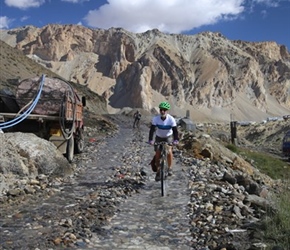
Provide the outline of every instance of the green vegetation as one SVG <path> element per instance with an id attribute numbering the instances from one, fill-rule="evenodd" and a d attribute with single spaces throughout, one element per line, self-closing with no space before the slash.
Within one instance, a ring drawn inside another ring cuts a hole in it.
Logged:
<path id="1" fill-rule="evenodd" d="M 263 173 L 269 176 L 273 179 L 286 179 L 286 180 L 290 179 L 290 164 L 281 159 L 279 159 L 270 155 L 263 153 L 243 148 L 238 147 L 232 144 L 230 144 L 226 145 L 227 148 L 243 157 L 243 158 L 249 162 Z"/>
<path id="2" fill-rule="evenodd" d="M 277 207 L 277 211 L 273 212 L 269 211 L 266 213 L 266 217 L 264 221 L 265 226 L 264 234 L 264 238 L 271 246 L 278 245 L 284 249 L 290 249 L 290 212 L 289 208 L 290 204 L 290 192 L 289 188 L 289 183 L 287 183 L 280 193 L 278 198 L 274 199 Z"/>
<path id="3" fill-rule="evenodd" d="M 264 242 L 267 242 L 268 248 L 266 249 L 273 249 L 270 247 L 277 246 L 283 247 L 283 249 L 290 249 L 290 188 L 289 190 L 290 170 L 289 163 L 277 158 L 267 154 L 253 151 L 248 149 L 241 148 L 231 144 L 225 146 L 232 151 L 238 154 L 248 161 L 254 166 L 259 169 L 262 173 L 266 174 L 274 179 L 281 179 L 285 184 L 281 189 L 276 198 L 273 198 L 277 209 L 274 211 L 267 211 L 265 217 L 263 230 L 264 236 Z"/>
<path id="4" fill-rule="evenodd" d="M 233 152 L 236 153 L 240 152 L 240 151 L 237 146 L 236 146 L 233 144 L 230 144 L 226 145 L 227 148 Z"/>

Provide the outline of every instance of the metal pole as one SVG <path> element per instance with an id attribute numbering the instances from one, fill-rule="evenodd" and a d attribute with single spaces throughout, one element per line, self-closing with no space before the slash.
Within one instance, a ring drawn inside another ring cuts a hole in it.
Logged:
<path id="1" fill-rule="evenodd" d="M 237 123 L 236 121 L 232 121 L 230 122 L 231 136 L 231 140 L 232 144 L 236 144 L 237 134 Z"/>

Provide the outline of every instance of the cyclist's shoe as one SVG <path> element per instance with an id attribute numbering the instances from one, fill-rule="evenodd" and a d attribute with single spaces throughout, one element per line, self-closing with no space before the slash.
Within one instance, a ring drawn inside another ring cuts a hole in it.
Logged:
<path id="1" fill-rule="evenodd" d="M 157 172 L 155 178 L 156 183 L 157 182 L 161 180 L 160 173 L 161 172 Z"/>
<path id="2" fill-rule="evenodd" d="M 173 174 L 172 169 L 169 169 L 167 174 L 168 176 L 172 176 Z"/>

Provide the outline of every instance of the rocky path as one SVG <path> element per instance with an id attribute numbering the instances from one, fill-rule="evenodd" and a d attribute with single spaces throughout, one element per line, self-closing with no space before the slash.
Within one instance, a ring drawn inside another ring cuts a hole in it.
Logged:
<path id="1" fill-rule="evenodd" d="M 187 205 L 189 201 L 189 196 L 187 188 L 187 177 L 178 163 L 175 166 L 175 174 L 168 180 L 167 187 L 167 197 L 161 197 L 160 192 L 160 182 L 154 182 L 155 175 L 151 170 L 148 164 L 152 158 L 153 148 L 149 146 L 145 143 L 148 137 L 148 130 L 143 127 L 141 130 L 121 129 L 121 133 L 115 138 L 110 139 L 107 143 L 110 148 L 114 144 L 113 150 L 119 148 L 118 153 L 114 154 L 109 161 L 111 165 L 128 168 L 135 168 L 137 173 L 139 172 L 143 173 L 145 185 L 135 194 L 127 199 L 120 207 L 118 212 L 109 225 L 103 227 L 104 234 L 93 237 L 90 246 L 99 249 L 190 249 L 190 239 L 189 223 L 187 215 Z M 96 160 L 98 164 L 103 165 L 108 161 L 108 157 L 104 157 L 102 152 Z M 105 147 L 101 152 L 108 149 Z"/>
<path id="2" fill-rule="evenodd" d="M 230 249 L 234 250 L 261 249 L 266 246 L 263 242 L 260 231 L 255 224 L 266 213 L 268 187 L 259 179 L 259 183 L 239 170 L 248 164 L 211 139 L 209 135 L 201 134 L 196 137 L 184 135 L 180 143 L 185 148 L 192 148 L 205 142 L 197 159 L 185 152 L 175 149 L 175 162 L 174 175 L 168 181 L 168 194 L 165 198 L 160 196 L 160 183 L 154 180 L 155 175 L 151 170 L 149 164 L 154 150 L 147 143 L 149 128 L 143 123 L 140 130 L 132 129 L 132 121 L 124 116 L 115 116 L 113 122 L 119 124 L 118 132 L 108 132 L 106 137 L 100 136 L 100 130 L 86 128 L 86 150 L 75 159 L 75 174 L 64 178 L 51 179 L 47 176 L 39 176 L 28 185 L 24 186 L 24 192 L 9 192 L 9 196 L 0 198 L 0 249 L 20 249 L 27 250 L 50 249 L 104 249 L 169 250 L 174 249 L 213 250 Z"/>
<path id="3" fill-rule="evenodd" d="M 76 159 L 76 174 L 63 179 L 49 180 L 45 178 L 39 186 L 39 191 L 33 194 L 10 199 L 7 203 L 1 205 L 0 233 L 1 249 L 56 249 L 63 247 L 74 249 L 190 249 L 190 234 L 186 208 L 189 199 L 187 191 L 186 176 L 180 167 L 176 164 L 175 174 L 168 183 L 168 196 L 162 198 L 160 194 L 160 184 L 154 181 L 155 174 L 151 171 L 149 164 L 153 153 L 153 148 L 147 145 L 148 129 L 144 124 L 140 130 L 132 130 L 130 121 L 120 120 L 121 125 L 118 132 L 104 140 L 93 134 L 87 138 L 88 144 L 85 152 Z"/>

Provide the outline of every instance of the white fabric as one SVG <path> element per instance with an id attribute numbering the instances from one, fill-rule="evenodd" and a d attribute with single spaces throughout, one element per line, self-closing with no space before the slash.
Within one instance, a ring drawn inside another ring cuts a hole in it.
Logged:
<path id="1" fill-rule="evenodd" d="M 176 122 L 174 118 L 174 117 L 169 114 L 166 114 L 166 119 L 164 120 L 161 119 L 161 115 L 154 116 L 152 120 L 152 125 L 155 125 L 157 128 L 155 134 L 156 132 L 156 136 L 163 138 L 165 138 L 171 136 L 173 133 L 172 127 L 174 127 L 176 126 Z"/>

